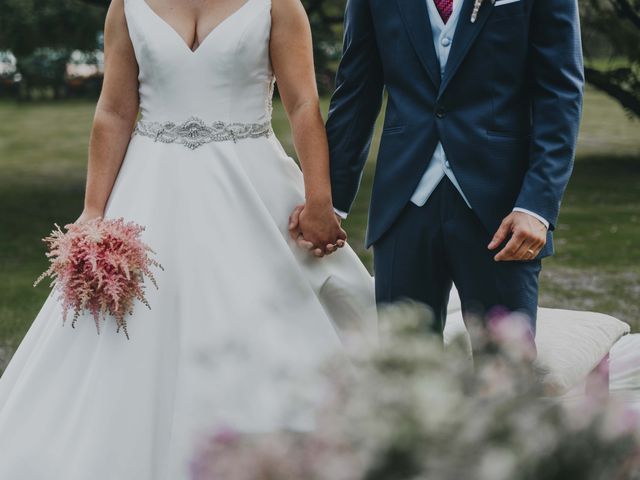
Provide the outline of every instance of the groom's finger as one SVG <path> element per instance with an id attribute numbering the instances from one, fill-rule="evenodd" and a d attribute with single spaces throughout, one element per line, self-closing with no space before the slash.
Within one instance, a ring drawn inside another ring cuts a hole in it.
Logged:
<path id="1" fill-rule="evenodd" d="M 520 234 L 514 234 L 509 241 L 505 247 L 494 257 L 495 261 L 508 261 L 517 259 L 516 255 L 524 243 L 526 239 Z"/>
<path id="2" fill-rule="evenodd" d="M 522 244 L 518 250 L 514 255 L 514 259 L 523 261 L 528 260 L 534 257 L 535 251 L 535 243 L 530 240 L 525 240 Z"/>
<path id="3" fill-rule="evenodd" d="M 494 250 L 504 242 L 508 237 L 511 232 L 511 221 L 505 219 L 502 223 L 488 246 L 488 250 Z"/>

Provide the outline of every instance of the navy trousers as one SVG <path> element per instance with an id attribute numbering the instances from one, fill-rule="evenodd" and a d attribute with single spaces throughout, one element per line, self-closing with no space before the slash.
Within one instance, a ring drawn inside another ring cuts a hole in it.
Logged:
<path id="1" fill-rule="evenodd" d="M 526 314 L 529 319 L 533 336 L 535 331 L 538 297 L 539 274 L 541 270 L 541 260 L 518 262 L 496 262 L 493 258 L 498 251 L 489 251 L 487 247 L 494 233 L 487 231 L 446 176 L 435 190 L 427 203 L 422 207 L 409 203 L 391 228 L 374 244 L 376 288 L 377 301 L 379 305 L 406 299 L 423 303 L 431 307 L 434 313 L 434 329 L 441 334 L 444 328 L 450 292 L 453 282 L 459 290 L 464 315 L 473 314 L 483 319 L 493 307 L 503 307 Z"/>

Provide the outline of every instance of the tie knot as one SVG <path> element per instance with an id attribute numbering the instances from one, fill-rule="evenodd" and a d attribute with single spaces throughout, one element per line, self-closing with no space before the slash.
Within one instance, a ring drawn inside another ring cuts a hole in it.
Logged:
<path id="1" fill-rule="evenodd" d="M 444 23 L 446 24 L 452 14 L 453 0 L 434 0 L 437 9 Z"/>

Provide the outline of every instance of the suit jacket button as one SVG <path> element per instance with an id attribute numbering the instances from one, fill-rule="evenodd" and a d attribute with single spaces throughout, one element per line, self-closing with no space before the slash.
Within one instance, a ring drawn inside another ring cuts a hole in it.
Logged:
<path id="1" fill-rule="evenodd" d="M 446 110 L 443 108 L 445 107 L 438 107 L 436 110 L 436 117 L 441 119 L 445 117 L 446 115 Z"/>

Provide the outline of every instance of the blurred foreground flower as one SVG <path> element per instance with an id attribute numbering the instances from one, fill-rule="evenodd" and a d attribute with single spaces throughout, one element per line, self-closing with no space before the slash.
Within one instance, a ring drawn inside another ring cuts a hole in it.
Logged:
<path id="1" fill-rule="evenodd" d="M 157 289 L 157 284 L 150 267 L 162 268 L 160 264 L 149 256 L 152 251 L 140 238 L 145 228 L 132 222 L 125 223 L 123 219 L 105 220 L 99 218 L 79 224 L 70 224 L 65 226 L 66 232 L 62 231 L 59 226 L 43 241 L 50 247 L 47 253 L 51 266 L 36 280 L 34 287 L 47 277 L 52 279 L 51 286 L 59 291 L 64 310 L 64 322 L 70 309 L 74 312 L 73 327 L 81 314 L 86 311 L 93 315 L 98 332 L 100 332 L 100 320 L 108 315 L 114 316 L 119 331 L 121 327 L 129 339 L 125 316 L 132 313 L 136 299 L 150 308 L 144 293 L 144 279 L 148 277 Z"/>
<path id="2" fill-rule="evenodd" d="M 473 322 L 469 325 L 475 350 L 473 366 L 461 341 L 445 349 L 440 338 L 428 333 L 428 312 L 419 306 L 406 304 L 390 308 L 380 316 L 384 339 L 381 348 L 362 352 L 353 362 L 353 368 L 345 368 L 344 364 L 329 364 L 326 378 L 332 395 L 317 413 L 316 429 L 309 433 L 276 432 L 267 436 L 232 434 L 216 435 L 198 454 L 193 471 L 193 480 L 579 480 L 628 480 L 640 478 L 640 424 L 637 418 L 605 395 L 589 396 L 568 408 L 559 399 L 545 398 L 539 372 L 532 364 L 533 352 L 527 328 L 517 316 L 503 316 L 490 320 L 486 329 Z"/>

